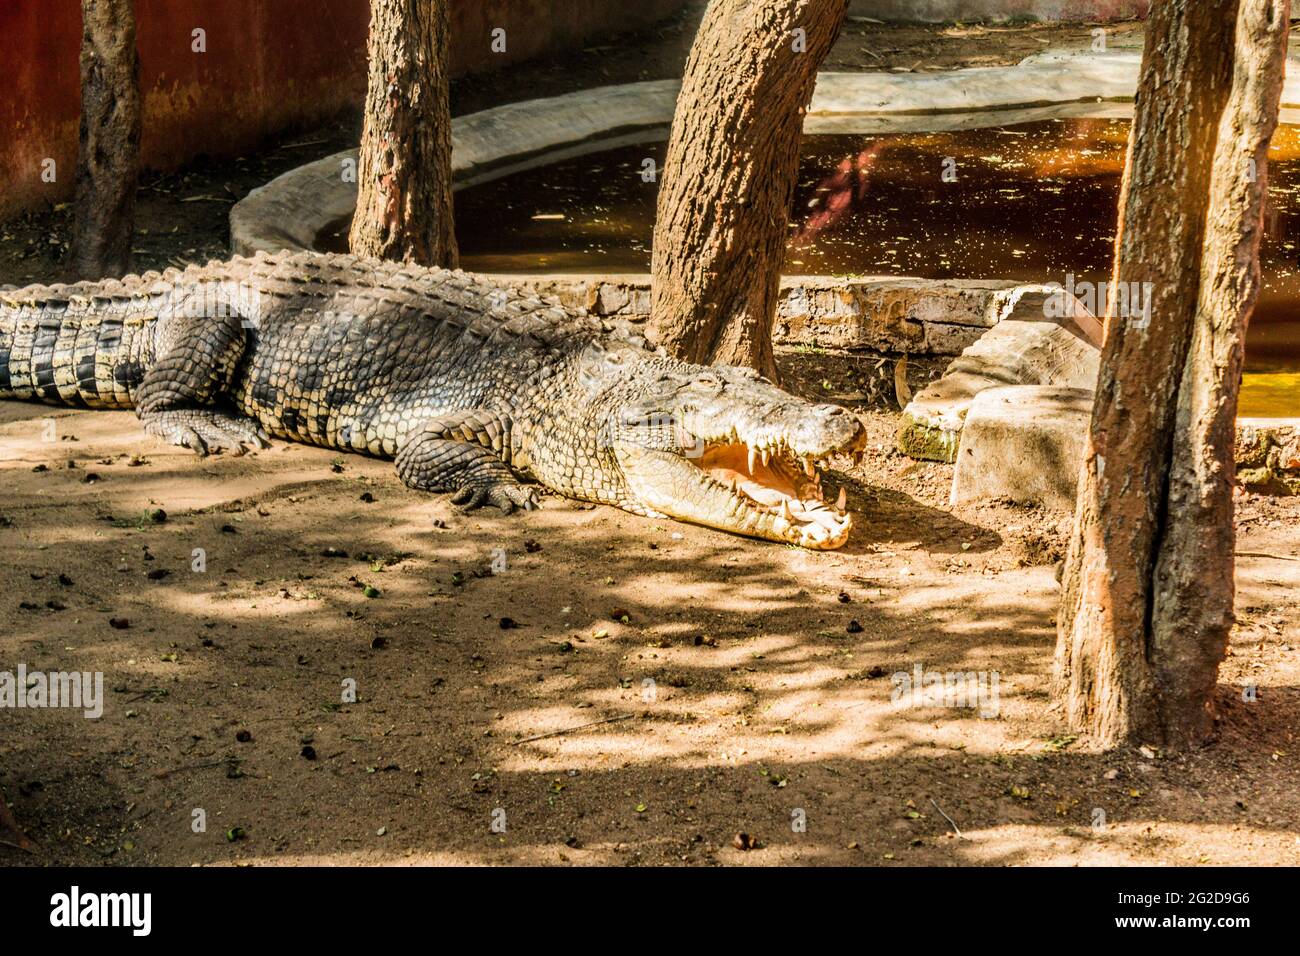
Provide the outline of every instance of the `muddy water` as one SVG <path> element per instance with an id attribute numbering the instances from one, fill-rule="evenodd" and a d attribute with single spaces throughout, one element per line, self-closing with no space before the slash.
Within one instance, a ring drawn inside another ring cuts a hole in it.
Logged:
<path id="1" fill-rule="evenodd" d="M 1107 119 L 1070 119 L 951 133 L 811 136 L 805 139 L 784 271 L 807 274 L 888 274 L 943 278 L 1002 278 L 1036 282 L 1099 281 L 1109 269 L 1128 121 Z M 645 272 L 649 265 L 656 187 L 644 174 L 646 158 L 662 167 L 665 144 L 647 144 L 588 155 L 461 190 L 455 200 L 462 267 L 485 272 Z M 1247 362 L 1252 374 L 1242 394 L 1243 416 L 1300 416 L 1300 127 L 1282 127 L 1275 136 L 1270 155 L 1271 182 L 1262 257 L 1265 284 L 1249 330 Z"/>

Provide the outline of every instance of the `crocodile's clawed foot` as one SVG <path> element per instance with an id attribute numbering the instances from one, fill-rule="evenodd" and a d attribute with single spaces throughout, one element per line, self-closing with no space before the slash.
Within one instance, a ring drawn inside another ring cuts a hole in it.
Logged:
<path id="1" fill-rule="evenodd" d="M 156 412 L 144 417 L 145 430 L 151 435 L 171 444 L 189 448 L 201 457 L 228 449 L 241 456 L 249 447 L 266 448 L 271 444 L 269 437 L 262 427 L 253 419 L 208 409 L 180 409 Z"/>
<path id="2" fill-rule="evenodd" d="M 505 514 L 511 514 L 517 507 L 527 511 L 536 510 L 540 505 L 537 489 L 512 482 L 477 483 L 465 484 L 451 496 L 450 501 L 464 512 L 472 511 L 484 505 L 491 505 L 498 508 Z"/>

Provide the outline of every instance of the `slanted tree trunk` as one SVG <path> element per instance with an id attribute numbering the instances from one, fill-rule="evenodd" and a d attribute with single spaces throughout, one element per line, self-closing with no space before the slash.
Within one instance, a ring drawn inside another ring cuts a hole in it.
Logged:
<path id="1" fill-rule="evenodd" d="M 130 272 L 141 123 L 141 109 L 133 0 L 82 0 L 83 32 L 80 61 L 82 99 L 76 184 L 75 225 L 72 264 L 78 278 L 93 279 Z"/>
<path id="2" fill-rule="evenodd" d="M 704 364 L 721 363 L 749 366 L 776 380 L 771 336 L 797 171 L 803 121 L 821 65 L 847 14 L 847 0 L 712 0 L 694 40 L 677 103 L 659 195 L 653 245 L 651 337 L 681 359 Z"/>
<path id="3" fill-rule="evenodd" d="M 448 82 L 449 0 L 373 0 L 368 46 L 369 80 L 358 169 L 359 199 L 350 232 L 350 248 L 357 254 L 453 268 L 457 261 L 452 199 L 451 132 Z"/>
<path id="4" fill-rule="evenodd" d="M 1095 734 L 1105 746 L 1142 741 L 1184 748 L 1204 741 L 1213 729 L 1213 692 L 1234 615 L 1233 438 L 1245 328 L 1257 294 L 1267 149 L 1277 118 L 1288 34 L 1289 0 L 1160 0 L 1151 10 L 1124 183 L 1114 276 L 1116 283 L 1150 283 L 1150 317 L 1119 314 L 1117 287 L 1111 289 L 1102 365 L 1059 614 L 1055 690 L 1073 728 Z"/>

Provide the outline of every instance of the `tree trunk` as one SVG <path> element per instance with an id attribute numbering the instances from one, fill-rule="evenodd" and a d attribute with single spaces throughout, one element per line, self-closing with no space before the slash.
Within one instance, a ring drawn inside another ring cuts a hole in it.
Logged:
<path id="1" fill-rule="evenodd" d="M 1277 119 L 1288 30 L 1289 0 L 1161 0 L 1151 10 L 1123 188 L 1114 278 L 1108 301 L 1106 339 L 1058 621 L 1055 690 L 1073 728 L 1095 734 L 1105 746 L 1144 741 L 1183 748 L 1203 742 L 1213 730 L 1213 693 L 1233 618 L 1233 437 L 1245 328 L 1257 294 L 1267 149 Z M 1146 283 L 1147 313 L 1121 315 Z"/>
<path id="2" fill-rule="evenodd" d="M 847 0 L 712 0 L 694 41 L 677 103 L 658 201 L 652 256 L 653 289 L 650 337 L 681 359 L 703 364 L 722 363 L 749 366 L 776 380 L 771 336 L 797 171 L 803 121 L 819 68 L 847 14 Z"/>
<path id="3" fill-rule="evenodd" d="M 76 189 L 73 267 L 79 279 L 96 279 L 130 272 L 141 124 L 141 111 L 133 0 L 82 0 L 83 30 L 80 63 L 82 97 Z"/>
<path id="4" fill-rule="evenodd" d="M 373 0 L 369 36 L 369 82 L 358 171 L 359 199 L 350 232 L 350 248 L 356 254 L 455 268 L 457 259 L 452 200 L 451 129 L 448 83 L 449 0 Z"/>

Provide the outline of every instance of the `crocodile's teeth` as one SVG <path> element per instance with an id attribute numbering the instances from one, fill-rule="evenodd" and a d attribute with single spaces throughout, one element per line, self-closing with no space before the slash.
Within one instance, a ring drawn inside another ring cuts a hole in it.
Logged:
<path id="1" fill-rule="evenodd" d="M 757 455 L 757 450 L 752 446 L 748 446 L 748 468 L 751 475 L 754 473 Z"/>
<path id="2" fill-rule="evenodd" d="M 761 456 L 762 462 L 765 467 L 769 464 L 769 462 L 771 455 L 770 451 L 766 447 L 762 451 Z"/>
<path id="3" fill-rule="evenodd" d="M 810 455 L 805 457 L 804 462 L 804 467 L 805 473 L 809 479 L 814 479 L 816 476 L 816 471 L 812 456 Z"/>
<path id="4" fill-rule="evenodd" d="M 841 487 L 839 491 L 836 503 L 836 509 L 842 514 L 846 511 L 847 499 L 846 488 Z"/>
<path id="5" fill-rule="evenodd" d="M 790 508 L 788 499 L 783 499 L 781 505 L 781 515 L 788 521 L 793 522 L 794 518 Z"/>

